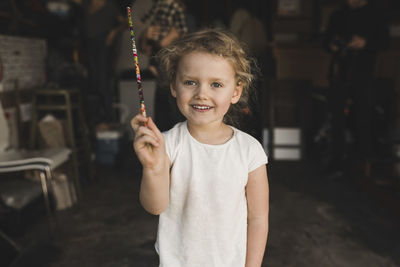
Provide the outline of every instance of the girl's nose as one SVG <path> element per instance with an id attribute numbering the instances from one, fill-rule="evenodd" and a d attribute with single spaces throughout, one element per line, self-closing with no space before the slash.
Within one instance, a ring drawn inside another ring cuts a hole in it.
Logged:
<path id="1" fill-rule="evenodd" d="M 206 84 L 200 84 L 197 88 L 196 92 L 195 97 L 199 99 L 206 99 L 207 97 L 207 91 L 208 89 Z"/>

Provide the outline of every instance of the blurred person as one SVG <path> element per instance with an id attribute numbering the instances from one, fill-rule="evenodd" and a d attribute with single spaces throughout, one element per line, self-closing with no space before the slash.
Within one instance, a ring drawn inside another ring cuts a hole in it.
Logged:
<path id="1" fill-rule="evenodd" d="M 245 2 L 237 3 L 237 6 L 232 15 L 230 21 L 230 31 L 237 37 L 239 41 L 245 45 L 249 53 L 257 59 L 257 65 L 252 68 L 259 70 L 257 74 L 261 76 L 256 85 L 257 91 L 249 101 L 251 102 L 250 108 L 242 111 L 246 114 L 246 118 L 241 129 L 245 131 L 260 140 L 262 139 L 262 128 L 264 126 L 260 123 L 261 119 L 261 104 L 260 99 L 263 94 L 262 90 L 266 90 L 266 80 L 274 78 L 274 67 L 275 63 L 272 54 L 271 45 L 268 40 L 265 28 L 262 22 L 248 7 Z"/>
<path id="2" fill-rule="evenodd" d="M 141 46 L 146 53 L 151 56 L 155 55 L 161 48 L 165 47 L 178 38 L 187 32 L 187 29 L 183 6 L 178 0 L 153 0 L 153 4 L 149 11 L 140 19 L 140 24 L 144 25 L 148 25 L 144 31 L 143 36 L 141 39 Z M 150 71 L 156 76 L 158 75 L 157 64 L 152 59 L 149 66 Z"/>
<path id="3" fill-rule="evenodd" d="M 115 123 L 114 120 L 112 104 L 113 93 L 111 88 L 113 65 L 113 45 L 118 33 L 127 27 L 126 19 L 122 16 L 119 9 L 112 0 L 73 0 L 73 2 L 79 5 L 83 8 L 83 32 L 86 46 L 87 60 L 89 78 L 87 107 L 89 124 L 95 126 L 97 131 L 107 130 Z"/>
<path id="4" fill-rule="evenodd" d="M 150 56 L 149 64 L 148 68 L 156 79 L 155 108 L 155 120 L 161 130 L 167 130 L 177 122 L 183 119 L 176 107 L 175 100 L 170 96 L 168 83 L 166 81 L 166 75 L 160 67 L 154 55 L 162 48 L 167 46 L 188 32 L 184 12 L 184 7 L 180 1 L 176 0 L 153 0 L 153 4 L 149 11 L 140 19 L 140 24 L 145 25 L 145 29 L 139 39 L 139 49 Z"/>
<path id="5" fill-rule="evenodd" d="M 346 117 L 345 112 L 350 98 L 352 103 L 351 110 L 354 114 L 355 155 L 359 162 L 365 162 L 372 155 L 371 106 L 372 89 L 371 84 L 373 77 L 378 52 L 388 46 L 389 37 L 387 24 L 382 14 L 367 0 L 347 0 L 345 4 L 333 12 L 330 17 L 324 42 L 325 49 L 332 54 L 332 60 L 329 72 L 330 87 L 328 93 L 329 110 L 332 117 L 332 145 L 331 158 L 327 167 L 327 172 L 343 175 L 343 163 L 347 157 L 344 133 L 345 133 Z"/>

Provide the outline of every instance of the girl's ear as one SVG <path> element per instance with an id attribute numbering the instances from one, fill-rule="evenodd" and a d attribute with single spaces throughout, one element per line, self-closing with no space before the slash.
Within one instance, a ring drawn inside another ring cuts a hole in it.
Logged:
<path id="1" fill-rule="evenodd" d="M 239 100 L 243 91 L 243 84 L 240 82 L 238 82 L 234 90 L 231 100 L 231 104 L 236 104 Z"/>
<path id="2" fill-rule="evenodd" d="M 172 82 L 170 85 L 170 91 L 172 96 L 176 98 L 176 91 L 174 87 L 174 85 Z"/>

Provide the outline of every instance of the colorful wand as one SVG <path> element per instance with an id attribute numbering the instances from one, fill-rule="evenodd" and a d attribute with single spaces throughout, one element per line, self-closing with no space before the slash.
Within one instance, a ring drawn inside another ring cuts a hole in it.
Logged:
<path id="1" fill-rule="evenodd" d="M 139 62 L 138 63 L 137 51 L 135 41 L 135 34 L 134 34 L 130 7 L 127 7 L 127 12 L 129 23 L 130 32 L 132 43 L 133 58 L 134 60 L 136 72 L 136 76 L 138 88 L 139 97 L 140 101 L 140 110 L 142 115 L 146 117 L 146 112 L 143 93 L 142 84 L 140 73 Z"/>

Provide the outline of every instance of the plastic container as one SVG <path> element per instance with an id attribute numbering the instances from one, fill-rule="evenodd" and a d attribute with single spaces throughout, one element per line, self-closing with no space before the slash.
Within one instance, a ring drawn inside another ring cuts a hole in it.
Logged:
<path id="1" fill-rule="evenodd" d="M 115 163 L 116 157 L 120 150 L 120 144 L 122 135 L 120 131 L 116 130 L 111 130 L 109 131 L 104 131 L 96 133 L 97 141 L 96 161 L 101 164 L 110 165 L 114 165 Z"/>

